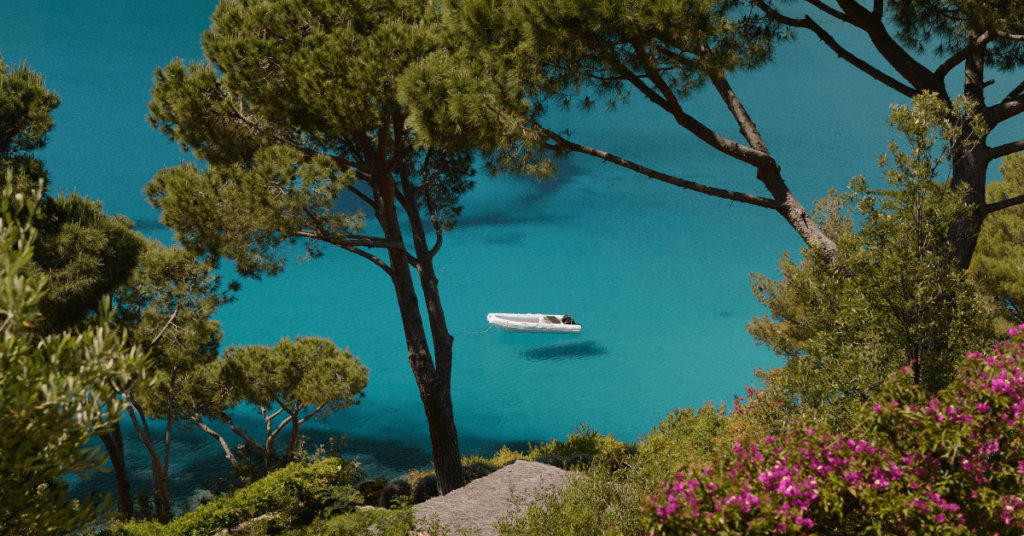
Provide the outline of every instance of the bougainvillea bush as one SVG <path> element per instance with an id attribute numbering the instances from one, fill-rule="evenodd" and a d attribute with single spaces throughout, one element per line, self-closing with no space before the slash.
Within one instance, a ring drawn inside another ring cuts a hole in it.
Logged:
<path id="1" fill-rule="evenodd" d="M 860 411 L 857 428 L 844 436 L 800 426 L 778 436 L 751 437 L 737 441 L 729 451 L 720 454 L 710 466 L 677 474 L 643 509 L 647 526 L 652 534 L 721 534 L 885 534 L 900 535 L 953 534 L 1024 535 L 1024 383 L 1024 325 L 1009 331 L 1012 338 L 984 353 L 969 353 L 952 384 L 932 396 L 912 383 L 911 374 L 905 370 L 890 377 L 877 397 Z"/>

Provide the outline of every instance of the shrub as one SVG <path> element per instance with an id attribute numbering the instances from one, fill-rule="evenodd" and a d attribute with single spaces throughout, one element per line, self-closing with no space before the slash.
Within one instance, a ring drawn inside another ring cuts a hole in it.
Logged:
<path id="1" fill-rule="evenodd" d="M 499 468 L 496 465 L 488 462 L 473 462 L 468 464 L 464 464 L 463 468 L 467 483 L 495 472 Z"/>
<path id="2" fill-rule="evenodd" d="M 408 498 L 412 496 L 412 487 L 408 481 L 401 479 L 396 479 L 389 482 L 379 496 L 379 500 L 378 505 L 382 508 L 390 508 L 397 503 L 397 498 L 403 496 Z"/>
<path id="3" fill-rule="evenodd" d="M 348 508 L 350 502 L 359 501 L 361 497 L 350 484 L 359 480 L 359 466 L 351 461 L 339 458 L 329 458 L 306 466 L 293 462 L 227 497 L 218 499 L 178 518 L 166 525 L 151 522 L 123 523 L 101 532 L 100 536 L 190 536 L 196 534 L 211 534 L 220 530 L 231 529 L 260 516 L 272 513 L 279 514 L 271 523 L 285 526 L 295 519 L 312 518 L 315 514 L 334 508 Z"/>
<path id="4" fill-rule="evenodd" d="M 890 376 L 873 402 L 859 409 L 856 435 L 830 434 L 808 425 L 777 436 L 743 438 L 704 469 L 690 469 L 662 487 L 644 510 L 647 529 L 656 534 L 794 534 L 827 527 L 833 533 L 936 534 L 993 534 L 1020 533 L 1024 526 L 1024 444 L 1024 369 L 1024 346 L 1019 338 L 1013 343 L 1000 343 L 987 355 L 970 352 L 951 384 L 933 395 L 913 380 L 913 372 L 907 369 Z M 1011 337 L 1024 331 L 1024 325 L 1010 330 Z"/>
<path id="5" fill-rule="evenodd" d="M 488 461 L 499 467 L 503 467 L 515 462 L 517 460 L 524 460 L 529 459 L 528 455 L 517 451 L 514 451 L 503 445 L 501 449 L 492 456 Z M 469 458 L 473 462 L 477 457 L 476 456 Z M 487 461 L 482 458 L 479 460 Z"/>
<path id="6" fill-rule="evenodd" d="M 613 435 L 604 435 L 591 428 L 586 423 L 581 423 L 563 442 L 556 439 L 551 440 L 532 449 L 529 454 L 529 458 L 535 461 L 541 456 L 552 455 L 562 458 L 569 458 L 578 454 L 586 454 L 593 457 L 614 458 L 621 457 L 624 453 L 627 443 L 616 441 Z"/>
<path id="7" fill-rule="evenodd" d="M 581 453 L 572 456 L 565 460 L 564 465 L 566 469 L 575 470 L 580 470 L 590 466 L 594 459 L 591 455 L 585 453 Z"/>
<path id="8" fill-rule="evenodd" d="M 578 472 L 569 472 L 562 487 L 534 503 L 528 506 L 522 498 L 514 498 L 512 510 L 496 525 L 501 536 L 602 536 L 612 527 L 625 534 L 641 534 L 643 527 L 639 504 L 654 491 L 656 483 L 642 477 L 639 472 L 628 468 L 609 474 L 608 468 L 597 463 Z"/>
<path id="9" fill-rule="evenodd" d="M 565 464 L 563 458 L 553 455 L 548 454 L 537 457 L 534 461 L 545 464 L 550 465 L 562 469 L 564 469 Z"/>
<path id="10" fill-rule="evenodd" d="M 412 498 L 412 503 L 415 504 L 421 503 L 431 498 L 439 496 L 440 494 L 436 475 L 432 474 L 428 474 L 419 479 L 413 487 Z"/>

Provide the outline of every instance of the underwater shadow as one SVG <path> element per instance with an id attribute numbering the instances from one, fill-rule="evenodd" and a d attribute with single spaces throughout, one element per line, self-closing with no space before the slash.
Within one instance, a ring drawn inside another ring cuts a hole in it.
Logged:
<path id="1" fill-rule="evenodd" d="M 607 349 L 601 345 L 591 341 L 579 342 L 557 344 L 526 350 L 520 353 L 520 357 L 537 361 L 553 361 L 577 359 L 600 356 L 607 354 Z"/>

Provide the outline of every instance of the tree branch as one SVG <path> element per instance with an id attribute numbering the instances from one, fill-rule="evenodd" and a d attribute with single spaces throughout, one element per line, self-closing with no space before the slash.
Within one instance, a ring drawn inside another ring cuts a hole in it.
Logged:
<path id="1" fill-rule="evenodd" d="M 755 4 L 771 18 L 776 21 L 790 26 L 808 29 L 814 33 L 831 49 L 841 58 L 860 70 L 903 95 L 912 97 L 918 93 L 914 88 L 895 79 L 856 56 L 841 46 L 835 39 L 812 19 L 808 15 L 801 19 L 796 19 L 783 15 L 769 6 L 762 0 L 754 0 Z"/>
<path id="2" fill-rule="evenodd" d="M 173 322 L 176 318 L 179 310 L 177 303 L 172 313 L 160 331 L 152 341 L 146 346 L 146 350 L 152 349 L 162 338 L 167 329 Z"/>
<path id="3" fill-rule="evenodd" d="M 848 24 L 854 24 L 852 20 L 844 13 L 829 6 L 818 0 L 804 0 L 809 4 L 829 15 L 839 20 Z"/>
<path id="4" fill-rule="evenodd" d="M 1024 204 L 1024 195 L 1021 195 L 993 203 L 988 203 L 983 207 L 983 211 L 986 215 L 1008 208 L 1019 205 Z"/>
<path id="5" fill-rule="evenodd" d="M 645 167 L 607 152 L 574 143 L 549 131 L 545 131 L 559 148 L 593 156 L 613 163 L 659 181 L 679 187 L 712 196 L 771 209 L 777 210 L 783 205 L 777 201 L 753 195 L 716 188 L 671 176 Z"/>
<path id="6" fill-rule="evenodd" d="M 373 208 L 376 205 L 372 199 L 361 192 L 353 186 L 349 186 L 351 187 L 346 188 L 347 190 L 355 195 L 360 199 Z"/>
<path id="7" fill-rule="evenodd" d="M 200 427 L 204 431 L 213 437 L 220 444 L 232 466 L 236 466 L 238 463 L 225 439 L 218 433 L 213 430 L 198 416 L 191 416 L 190 419 Z"/>
<path id="8" fill-rule="evenodd" d="M 955 54 L 946 59 L 933 73 L 940 78 L 945 78 L 948 73 L 957 65 L 963 62 L 969 57 L 975 53 L 982 47 L 995 38 L 995 34 L 990 31 L 986 31 L 971 43 Z"/>
<path id="9" fill-rule="evenodd" d="M 386 272 L 390 276 L 394 275 L 391 269 L 383 260 L 369 253 L 351 246 L 340 245 L 341 248 L 358 255 L 372 262 Z"/>
<path id="10" fill-rule="evenodd" d="M 1022 151 L 1024 151 L 1024 140 L 1016 140 L 1018 141 L 1011 142 L 998 146 L 987 149 L 985 153 L 985 158 L 989 161 L 999 158 Z"/>
<path id="11" fill-rule="evenodd" d="M 306 416 L 298 421 L 298 424 L 301 425 L 308 421 L 324 408 L 328 404 L 322 404 L 318 406 L 314 410 Z"/>

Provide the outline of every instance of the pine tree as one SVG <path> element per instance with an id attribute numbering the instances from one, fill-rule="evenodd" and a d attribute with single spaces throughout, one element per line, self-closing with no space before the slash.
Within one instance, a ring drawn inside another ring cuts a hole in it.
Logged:
<path id="1" fill-rule="evenodd" d="M 179 60 L 157 70 L 149 118 L 155 127 L 209 165 L 205 169 L 188 163 L 158 172 L 145 191 L 183 245 L 197 252 L 232 259 L 240 274 L 255 277 L 280 273 L 292 245 L 301 241 L 309 258 L 320 256 L 323 247 L 335 246 L 372 262 L 391 279 L 398 303 L 410 362 L 424 404 L 441 492 L 446 493 L 464 485 L 450 392 L 453 337 L 448 332 L 433 263 L 444 235 L 459 215 L 458 198 L 472 186 L 471 153 L 427 147 L 406 122 L 407 110 L 396 98 L 396 79 L 410 64 L 442 45 L 437 4 L 404 0 L 240 0 L 219 4 L 201 41 L 208 61 L 186 65 Z M 342 196 L 362 203 L 381 231 L 364 234 L 365 212 L 343 213 L 335 209 Z M 427 316 L 424 320 L 414 279 L 418 279 Z"/>
<path id="2" fill-rule="evenodd" d="M 986 182 L 988 166 L 1002 157 L 1024 151 L 1024 140 L 1016 140 L 994 146 L 989 145 L 988 135 L 997 127 L 1024 112 L 1024 83 L 1020 83 L 1004 95 L 991 96 L 988 89 L 995 79 L 986 79 L 994 71 L 1009 74 L 1024 66 L 1024 3 L 1019 0 L 980 1 L 976 0 L 874 0 L 869 7 L 853 0 L 835 0 L 834 6 L 819 0 L 801 0 L 783 9 L 782 2 L 771 0 L 749 0 L 749 5 L 777 23 L 808 30 L 841 59 L 904 98 L 933 92 L 950 107 L 956 97 L 947 90 L 947 79 L 963 64 L 963 80 L 953 84 L 974 103 L 972 112 L 985 118 L 984 131 L 965 129 L 957 143 L 951 180 L 954 187 L 964 187 L 971 210 L 949 227 L 949 240 L 954 244 L 959 268 L 967 270 L 974 254 L 981 225 L 988 215 L 1024 202 L 1024 194 L 994 202 L 986 202 Z M 827 29 L 837 24 L 846 26 L 869 40 L 881 59 L 869 61 L 845 49 Z"/>

